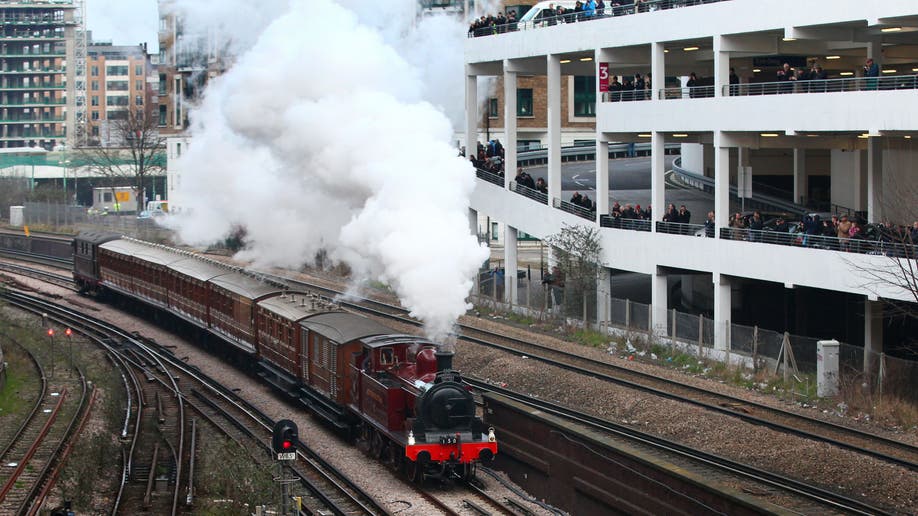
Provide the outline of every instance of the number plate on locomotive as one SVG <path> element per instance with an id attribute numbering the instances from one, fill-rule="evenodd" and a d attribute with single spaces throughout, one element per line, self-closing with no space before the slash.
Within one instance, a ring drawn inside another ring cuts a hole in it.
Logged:
<path id="1" fill-rule="evenodd" d="M 439 443 L 442 445 L 454 445 L 458 443 L 458 438 L 455 436 L 441 436 L 439 439 Z"/>

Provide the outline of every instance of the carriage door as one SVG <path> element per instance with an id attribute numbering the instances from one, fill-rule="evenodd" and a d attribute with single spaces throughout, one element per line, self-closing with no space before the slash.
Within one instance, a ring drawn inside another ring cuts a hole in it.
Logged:
<path id="1" fill-rule="evenodd" d="M 309 379 L 309 358 L 310 332 L 306 329 L 301 327 L 301 335 L 300 342 L 299 359 L 301 366 L 301 375 L 303 383 L 308 383 Z"/>

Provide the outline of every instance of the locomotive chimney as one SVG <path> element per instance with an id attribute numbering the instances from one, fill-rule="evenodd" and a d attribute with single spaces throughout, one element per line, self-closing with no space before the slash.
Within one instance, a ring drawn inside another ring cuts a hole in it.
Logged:
<path id="1" fill-rule="evenodd" d="M 454 353 L 450 352 L 437 351 L 435 355 L 437 363 L 437 371 L 452 370 L 452 361 Z"/>

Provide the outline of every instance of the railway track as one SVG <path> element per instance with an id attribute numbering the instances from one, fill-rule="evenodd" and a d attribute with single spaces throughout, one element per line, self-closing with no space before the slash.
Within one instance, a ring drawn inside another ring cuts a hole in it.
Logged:
<path id="1" fill-rule="evenodd" d="M 73 291 L 77 291 L 71 275 L 62 275 L 49 272 L 20 265 L 8 263 L 0 263 L 0 271 L 5 271 L 20 275 L 37 279 L 49 283 L 66 288 Z"/>
<path id="2" fill-rule="evenodd" d="M 29 414 L 6 441 L 0 455 L 0 463 L 4 466 L 0 472 L 0 514 L 36 514 L 51 484 L 58 474 L 71 442 L 78 433 L 89 414 L 95 395 L 79 368 L 65 374 L 62 370 L 56 375 L 46 376 L 45 371 L 35 354 L 23 347 L 30 356 L 42 379 L 41 393 Z"/>
<path id="3" fill-rule="evenodd" d="M 131 447 L 124 457 L 124 478 L 113 513 L 127 513 L 129 507 L 144 507 L 156 514 L 178 514 L 180 493 L 185 493 L 185 504 L 193 494 L 193 478 L 183 476 L 183 469 L 191 470 L 190 462 L 194 452 L 184 446 L 186 412 L 181 407 L 187 406 L 256 456 L 256 450 L 266 449 L 274 422 L 269 417 L 245 403 L 234 394 L 196 369 L 178 359 L 167 349 L 135 335 L 128 334 L 103 322 L 40 299 L 11 292 L 3 295 L 11 304 L 46 313 L 53 319 L 64 322 L 108 348 L 126 368 L 125 385 L 132 385 L 136 394 L 133 435 L 126 416 L 124 433 L 130 437 Z M 344 515 L 389 513 L 369 495 L 301 442 L 297 460 L 289 468 L 305 496 L 308 511 Z M 165 471 L 172 497 L 152 496 L 155 479 L 146 472 Z M 151 444 L 142 444 L 145 427 L 159 427 L 163 435 L 173 435 L 172 439 L 157 439 Z"/>
<path id="4" fill-rule="evenodd" d="M 483 392 L 495 393 L 542 412 L 564 418 L 613 437 L 623 439 L 630 444 L 648 448 L 655 453 L 674 457 L 678 460 L 687 460 L 710 472 L 706 476 L 719 475 L 722 481 L 729 484 L 731 479 L 740 479 L 746 486 L 762 486 L 756 489 L 770 497 L 778 494 L 791 499 L 791 503 L 784 502 L 778 507 L 799 514 L 856 514 L 869 515 L 888 514 L 882 509 L 871 505 L 786 476 L 769 472 L 686 446 L 569 408 L 547 401 L 531 398 L 525 395 L 480 381 L 467 379 L 471 385 Z"/>
<path id="5" fill-rule="evenodd" d="M 693 405 L 786 433 L 826 443 L 873 457 L 914 470 L 918 470 L 918 447 L 871 433 L 740 398 L 715 392 L 674 380 L 659 377 L 610 363 L 599 361 L 556 349 L 461 324 L 459 340 L 488 347 L 531 359 L 630 388 Z M 409 317 L 404 309 L 377 301 L 363 300 L 357 301 L 339 301 L 342 305 L 370 314 L 417 326 L 422 324 Z M 304 287 L 319 290 L 331 297 L 343 294 L 332 289 L 303 282 Z M 298 283 L 286 279 L 294 285 Z"/>

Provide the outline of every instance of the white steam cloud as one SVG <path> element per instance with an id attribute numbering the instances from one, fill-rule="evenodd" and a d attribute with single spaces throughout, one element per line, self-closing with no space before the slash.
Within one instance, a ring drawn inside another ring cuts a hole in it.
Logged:
<path id="1" fill-rule="evenodd" d="M 416 0 L 385 1 L 357 15 L 331 0 L 270 1 L 278 16 L 263 28 L 252 47 L 238 56 L 231 70 L 209 83 L 201 105 L 192 112 L 192 141 L 179 166 L 183 173 L 177 194 L 192 209 L 171 222 L 186 243 L 208 243 L 224 237 L 236 223 L 247 228 L 247 249 L 239 256 L 260 265 L 298 266 L 312 259 L 318 250 L 325 249 L 331 258 L 350 264 L 357 280 L 376 279 L 390 284 L 413 315 L 424 321 L 430 337 L 442 339 L 467 307 L 465 302 L 476 270 L 489 254 L 469 231 L 467 211 L 475 176 L 467 160 L 457 157 L 449 115 L 461 117 L 462 45 L 466 27 L 460 20 L 416 19 Z M 233 5 L 248 6 L 247 2 L 207 3 L 231 14 Z M 176 6 L 193 12 L 201 2 L 192 0 Z M 221 26 L 212 15 L 208 22 Z"/>

